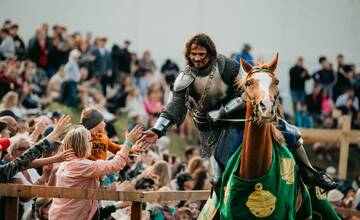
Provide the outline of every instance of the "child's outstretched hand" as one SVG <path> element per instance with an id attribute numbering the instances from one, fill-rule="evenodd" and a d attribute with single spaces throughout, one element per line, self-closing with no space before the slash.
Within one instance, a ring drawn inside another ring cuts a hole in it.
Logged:
<path id="1" fill-rule="evenodd" d="M 135 143 L 142 135 L 142 127 L 140 125 L 136 125 L 130 132 L 126 132 L 125 135 L 126 140 L 131 141 L 129 142 Z"/>
<path id="2" fill-rule="evenodd" d="M 140 154 L 142 153 L 147 149 L 153 145 L 151 143 L 143 142 L 145 141 L 140 141 L 138 140 L 130 150 L 130 153 L 136 154 Z"/>

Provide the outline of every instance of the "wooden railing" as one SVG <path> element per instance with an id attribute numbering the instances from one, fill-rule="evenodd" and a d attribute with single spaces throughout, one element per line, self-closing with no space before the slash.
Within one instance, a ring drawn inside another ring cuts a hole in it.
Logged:
<path id="1" fill-rule="evenodd" d="M 13 184 L 0 184 L 0 196 L 5 198 L 5 219 L 18 219 L 19 197 L 24 197 L 61 198 L 73 199 L 96 200 L 130 201 L 132 202 L 131 213 L 131 220 L 141 220 L 141 208 L 142 203 L 150 202 L 171 201 L 194 201 L 207 200 L 211 191 L 206 190 L 198 191 L 184 191 L 162 192 L 134 192 L 112 191 L 100 189 L 96 190 L 92 189 L 58 187 L 42 186 L 32 185 L 32 186 Z M 354 209 L 336 208 L 336 211 L 340 214 L 348 216 L 355 216 L 360 217 L 360 212 Z"/>
<path id="2" fill-rule="evenodd" d="M 339 118 L 339 122 L 341 125 L 341 129 L 301 129 L 302 136 L 304 140 L 304 143 L 311 144 L 317 142 L 331 143 L 333 144 L 340 143 L 340 156 L 338 166 L 338 179 L 346 179 L 347 175 L 347 169 L 349 153 L 349 144 L 360 144 L 360 130 L 351 130 L 351 116 L 342 116 Z"/>
<path id="3" fill-rule="evenodd" d="M 132 201 L 131 214 L 131 220 L 141 220 L 141 204 L 148 202 L 175 201 L 193 201 L 206 200 L 209 196 L 210 190 L 190 191 L 155 192 L 134 192 L 114 191 L 99 189 L 88 189 L 78 188 L 58 187 L 31 185 L 31 186 L 15 184 L 0 184 L 0 196 L 5 198 L 5 220 L 19 219 L 18 218 L 19 197 L 25 197 L 29 198 L 33 197 L 52 198 L 82 199 L 87 200 L 101 200 L 124 201 Z"/>

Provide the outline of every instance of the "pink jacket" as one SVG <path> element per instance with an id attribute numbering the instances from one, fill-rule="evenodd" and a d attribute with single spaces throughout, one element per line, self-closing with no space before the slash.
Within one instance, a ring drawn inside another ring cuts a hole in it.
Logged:
<path id="1" fill-rule="evenodd" d="M 327 114 L 331 113 L 333 110 L 333 102 L 331 98 L 323 98 L 322 101 L 321 105 L 322 107 L 322 113 Z"/>
<path id="2" fill-rule="evenodd" d="M 99 177 L 112 172 L 118 171 L 124 168 L 126 164 L 126 158 L 119 151 L 112 160 L 105 161 L 99 160 L 94 161 L 86 159 L 75 159 L 70 161 L 64 162 L 60 165 L 56 174 L 57 176 L 56 186 L 63 187 L 71 187 L 90 188 L 97 189 L 99 184 Z M 98 202 L 95 200 L 88 200 L 68 199 L 54 198 L 49 211 L 49 219 L 54 220 L 66 220 L 77 219 L 79 220 L 92 219 L 98 208 Z"/>

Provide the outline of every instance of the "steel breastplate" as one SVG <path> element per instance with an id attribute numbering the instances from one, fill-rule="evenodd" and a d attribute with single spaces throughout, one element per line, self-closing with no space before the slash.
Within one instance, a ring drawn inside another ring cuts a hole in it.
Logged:
<path id="1" fill-rule="evenodd" d="M 188 94 L 191 96 L 198 102 L 200 98 L 204 91 L 208 81 L 210 75 L 213 73 L 213 78 L 210 85 L 205 101 L 204 106 L 206 106 L 206 109 L 210 109 L 222 100 L 226 94 L 227 85 L 224 83 L 220 74 L 218 66 L 216 62 L 215 63 L 210 71 L 212 72 L 205 76 L 196 76 L 196 77 L 192 85 L 193 89 L 192 90 L 194 94 Z"/>

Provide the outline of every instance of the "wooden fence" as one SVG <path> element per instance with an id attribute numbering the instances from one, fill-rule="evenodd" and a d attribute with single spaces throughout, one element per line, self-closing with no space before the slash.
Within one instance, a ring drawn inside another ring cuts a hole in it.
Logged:
<path id="1" fill-rule="evenodd" d="M 360 144 L 360 130 L 351 130 L 351 116 L 340 116 L 339 121 L 341 128 L 339 129 L 301 129 L 302 136 L 304 140 L 304 143 L 310 144 L 318 142 L 328 143 L 335 144 L 340 143 L 340 153 L 338 169 L 338 179 L 346 179 L 347 174 L 347 170 L 349 151 L 349 144 Z"/>
<path id="2" fill-rule="evenodd" d="M 190 191 L 157 192 L 134 192 L 112 191 L 101 189 L 88 189 L 78 188 L 58 187 L 31 185 L 31 186 L 15 184 L 0 184 L 0 196 L 5 198 L 5 220 L 14 220 L 18 218 L 19 197 L 25 197 L 29 198 L 33 197 L 52 198 L 85 199 L 83 200 L 102 200 L 125 201 L 132 201 L 131 212 L 131 220 L 141 220 L 141 204 L 148 202 L 175 201 L 193 201 L 206 200 L 209 196 L 210 190 Z"/>
<path id="3" fill-rule="evenodd" d="M 14 184 L 0 184 L 0 196 L 5 197 L 5 220 L 11 220 L 18 219 L 19 197 L 65 198 L 72 199 L 99 200 L 130 201 L 132 202 L 131 211 L 131 220 L 141 220 L 141 211 L 142 203 L 150 202 L 171 201 L 194 201 L 205 200 L 209 197 L 210 191 L 206 190 L 198 191 L 184 191 L 162 192 L 132 192 L 112 191 L 100 189 L 97 190 L 93 189 L 73 188 L 61 187 L 39 186 L 35 185 L 30 186 Z M 350 216 L 355 216 L 360 217 L 360 212 L 353 209 L 338 208 L 336 209 L 339 214 Z"/>

